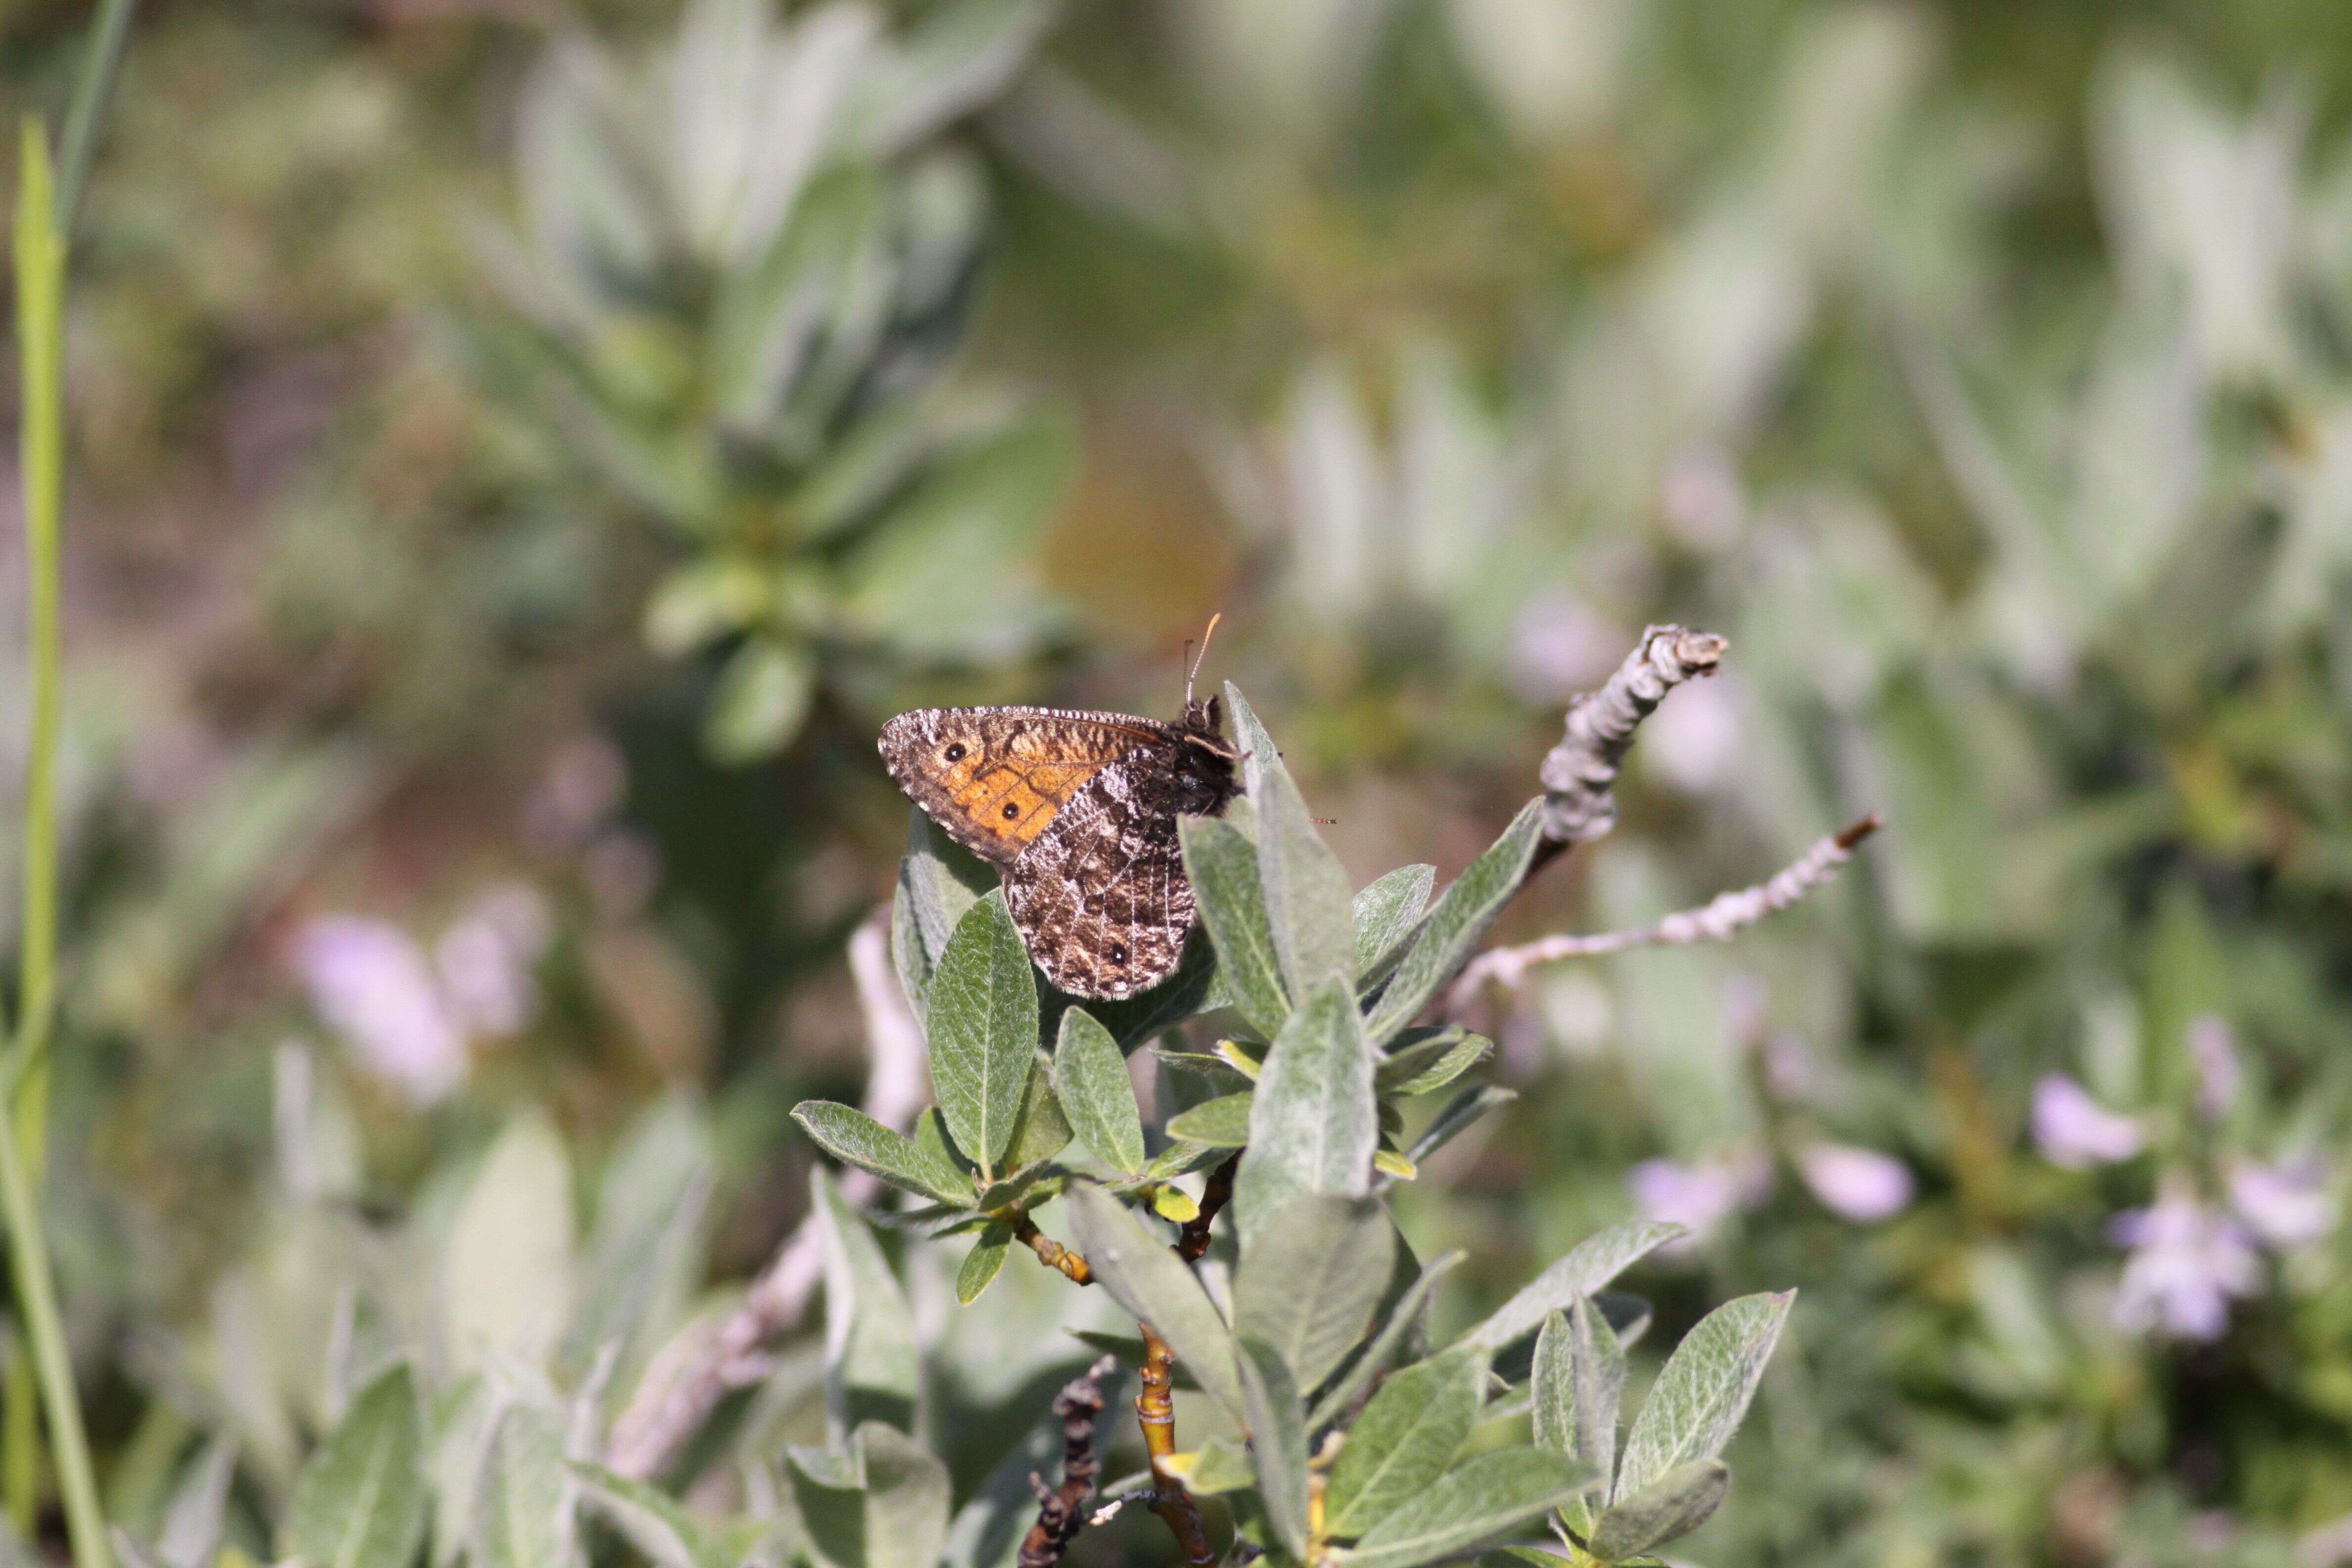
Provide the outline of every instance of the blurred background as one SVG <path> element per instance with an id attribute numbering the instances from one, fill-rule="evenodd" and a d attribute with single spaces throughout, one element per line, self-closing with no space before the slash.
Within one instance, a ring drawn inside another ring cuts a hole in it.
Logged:
<path id="1" fill-rule="evenodd" d="M 1600 682 L 1653 619 L 1727 634 L 1727 674 L 1678 691 L 1643 735 L 1617 834 L 1547 873 L 1502 935 L 1626 925 L 1756 879 L 1865 809 L 1891 824 L 1832 889 L 1735 943 L 1559 966 L 1485 1005 L 1516 1106 L 1431 1165 L 1400 1202 L 1416 1244 L 1470 1246 L 1464 1321 L 1590 1229 L 1642 1212 L 1691 1224 L 1694 1243 L 1641 1271 L 1665 1342 L 1732 1292 L 1802 1288 L 1723 1513 L 1687 1545 L 1707 1563 L 2352 1563 L 2352 1244 L 2340 1223 L 2352 1098 L 2352 8 L 2325 0 L 1845 5 L 1785 0 L 152 0 L 139 9 L 87 194 L 69 298 L 66 963 L 51 1172 L 64 1289 L 113 1510 L 152 1530 L 205 1432 L 239 1445 L 231 1539 L 264 1561 L 272 1500 L 339 1394 L 321 1352 L 415 1241 L 541 1212 L 582 1303 L 645 1271 L 631 1215 L 685 1204 L 693 1238 L 629 1321 L 650 1335 L 755 1270 L 803 1215 L 813 1151 L 784 1117 L 803 1096 L 860 1097 L 865 1037 L 844 944 L 888 896 L 908 818 L 872 748 L 881 721 L 918 703 L 1032 700 L 1174 714 L 1183 643 L 1223 613 L 1205 671 L 1251 693 L 1359 883 L 1409 859 L 1455 872 L 1528 796 L 1568 697 Z M 0 11 L 0 102 L 55 117 L 71 91 L 89 7 L 24 0 Z M 0 550 L 0 658 L 20 661 L 22 554 L 11 479 Z M 18 788 L 24 670 L 0 664 L 0 792 Z"/>

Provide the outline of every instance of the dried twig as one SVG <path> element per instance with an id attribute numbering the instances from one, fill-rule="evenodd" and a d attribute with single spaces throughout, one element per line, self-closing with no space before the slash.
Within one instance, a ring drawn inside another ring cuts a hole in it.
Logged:
<path id="1" fill-rule="evenodd" d="M 1446 1005 L 1448 1016 L 1465 1012 L 1487 983 L 1516 990 L 1534 967 L 1574 958 L 1603 955 L 1642 946 L 1681 945 L 1709 940 L 1725 941 L 1741 930 L 1797 903 L 1815 889 L 1833 879 L 1857 845 L 1879 828 L 1882 819 L 1875 813 L 1814 844 L 1802 857 L 1765 882 L 1720 895 L 1703 907 L 1671 913 L 1649 927 L 1589 935 L 1559 935 L 1485 952 L 1466 967 L 1451 990 Z"/>
<path id="2" fill-rule="evenodd" d="M 668 1467 L 729 1393 L 761 1381 L 772 1364 L 763 1347 L 800 1323 L 824 1275 L 824 1236 L 814 1214 L 784 1242 L 740 1305 L 709 1336 L 677 1345 L 649 1367 L 636 1396 L 616 1421 L 606 1447 L 605 1465 L 633 1480 L 651 1479 Z M 864 1110 L 879 1122 L 904 1131 L 930 1099 L 923 1040 L 899 994 L 888 956 L 887 928 L 878 918 L 861 925 L 848 942 L 848 958 L 866 1027 L 870 1065 Z M 879 1192 L 880 1182 L 866 1171 L 849 1170 L 840 1175 L 841 1192 L 852 1203 L 868 1202 Z"/>
<path id="3" fill-rule="evenodd" d="M 1231 1199 L 1234 1181 L 1242 1154 L 1237 1152 L 1214 1168 L 1207 1179 L 1196 1216 L 1183 1225 L 1174 1249 L 1186 1262 L 1195 1262 L 1205 1255 L 1210 1246 L 1212 1226 L 1217 1215 Z"/>
<path id="4" fill-rule="evenodd" d="M 1119 1369 L 1117 1357 L 1106 1354 L 1062 1389 L 1051 1407 L 1065 1427 L 1063 1478 L 1059 1488 L 1049 1488 L 1034 1473 L 1030 1482 L 1041 1506 L 1038 1519 L 1024 1539 L 1017 1558 L 1018 1568 L 1054 1568 L 1087 1521 L 1087 1506 L 1093 1497 L 1100 1463 L 1095 1450 L 1096 1422 L 1106 1404 L 1101 1384 Z"/>
<path id="5" fill-rule="evenodd" d="M 1616 820 L 1613 786 L 1636 730 L 1675 686 L 1715 672 L 1729 644 L 1718 635 L 1674 626 L 1656 626 L 1646 629 L 1636 647 L 1600 689 L 1577 698 L 1567 710 L 1562 741 L 1547 755 L 1539 774 L 1547 794 L 1544 833 L 1549 853 L 1606 836 Z"/>

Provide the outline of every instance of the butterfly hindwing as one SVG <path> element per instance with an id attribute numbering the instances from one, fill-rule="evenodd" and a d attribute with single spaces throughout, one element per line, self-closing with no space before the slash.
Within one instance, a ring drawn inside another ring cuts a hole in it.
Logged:
<path id="1" fill-rule="evenodd" d="M 1149 756 L 1104 769 L 1004 875 L 1008 907 L 1033 957 L 1055 986 L 1081 997 L 1125 998 L 1159 984 L 1177 969 L 1194 913 L 1194 898 L 1183 872 L 1175 811 L 1150 797 L 1165 791 L 1170 771 L 1150 769 Z"/>
<path id="2" fill-rule="evenodd" d="M 1008 867 L 1050 828 L 1066 806 L 1106 769 L 1142 750 L 1172 751 L 1176 742 L 1164 725 L 1124 715 L 1034 708 L 923 709 L 896 717 L 883 730 L 879 747 L 892 777 L 956 842 L 999 867 Z"/>

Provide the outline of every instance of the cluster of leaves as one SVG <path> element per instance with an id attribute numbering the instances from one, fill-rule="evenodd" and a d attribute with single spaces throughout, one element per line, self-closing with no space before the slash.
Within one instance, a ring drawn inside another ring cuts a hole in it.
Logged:
<path id="1" fill-rule="evenodd" d="M 1443 1346 L 1429 1343 L 1430 1297 L 1459 1252 L 1422 1264 L 1395 1231 L 1383 1195 L 1434 1149 L 1512 1096 L 1490 1086 L 1462 1089 L 1401 1147 L 1407 1103 L 1445 1087 L 1489 1054 L 1492 1042 L 1459 1029 L 1412 1026 L 1520 885 L 1538 844 L 1538 801 L 1432 905 L 1433 868 L 1407 866 L 1353 894 L 1255 713 L 1229 686 L 1246 790 L 1223 817 L 1183 820 L 1182 850 L 1209 939 L 1154 993 L 1094 1010 L 1039 988 L 1037 976 L 985 868 L 946 849 L 918 815 L 893 921 L 899 973 L 921 1016 L 938 1103 L 907 1137 L 844 1105 L 804 1101 L 794 1117 L 824 1149 L 919 1200 L 891 1221 L 938 1234 L 976 1233 L 956 1286 L 967 1304 L 994 1281 L 1017 1239 L 1060 1264 L 1070 1251 L 1041 1232 L 1032 1212 L 1058 1197 L 1080 1267 L 1167 1347 L 1213 1408 L 1214 1434 L 1164 1464 L 1193 1493 L 1224 1498 L 1242 1538 L 1279 1562 L 1320 1563 L 1334 1547 L 1370 1568 L 1410 1568 L 1496 1542 L 1555 1514 L 1575 1550 L 1597 1562 L 1636 1560 L 1706 1520 L 1729 1486 L 1719 1455 L 1743 1414 L 1790 1303 L 1786 1294 L 1736 1300 L 1703 1321 L 1672 1356 L 1618 1454 L 1623 1348 L 1649 1325 L 1643 1303 L 1604 1289 L 1623 1268 L 1682 1232 L 1675 1225 L 1622 1225 L 1578 1246 L 1490 1316 Z M 1154 1229 L 1156 1221 L 1213 1225 L 1181 1178 L 1229 1161 L 1231 1224 L 1203 1272 Z M 1148 1137 L 1124 1052 L 1152 1049 L 1162 1125 Z M 1533 1409 L 1534 1442 L 1473 1441 L 1474 1431 Z M 877 1375 L 854 1339 L 835 1351 L 844 1380 Z M 871 1392 L 887 1408 L 906 1405 L 902 1366 Z M 1175 1029 L 1194 1019 L 1215 1045 L 1195 1051 Z M 1104 1342 L 1140 1361 L 1143 1342 Z"/>
<path id="2" fill-rule="evenodd" d="M 774 25 L 762 0 L 705 0 L 688 8 L 674 47 L 654 60 L 624 62 L 580 37 L 553 49 L 524 96 L 518 155 L 524 237 L 487 247 L 486 271 L 504 307 L 472 318 L 468 335 L 481 375 L 545 432 L 593 496 L 618 496 L 667 530 L 673 561 L 645 609 L 646 637 L 661 653 L 720 655 L 706 735 L 718 757 L 740 761 L 777 752 L 799 732 L 821 684 L 907 663 L 1010 657 L 1031 646 L 1050 617 L 1032 567 L 1035 537 L 1066 482 L 1072 437 L 1058 418 L 950 384 L 944 377 L 971 295 L 988 198 L 974 160 L 940 135 L 1017 69 L 1051 11 L 1041 0 L 959 0 L 895 37 L 870 6 L 837 0 Z"/>

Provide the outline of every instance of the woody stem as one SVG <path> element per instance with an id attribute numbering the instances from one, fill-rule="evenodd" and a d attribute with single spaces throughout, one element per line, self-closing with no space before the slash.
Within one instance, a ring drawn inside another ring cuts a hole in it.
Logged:
<path id="1" fill-rule="evenodd" d="M 1175 1453 L 1173 1398 L 1173 1352 L 1150 1324 L 1139 1324 L 1146 1350 L 1135 1406 L 1145 1443 L 1153 1481 L 1152 1510 L 1172 1532 L 1188 1568 L 1203 1568 L 1216 1561 L 1217 1553 L 1210 1542 L 1197 1503 L 1166 1463 Z"/>

